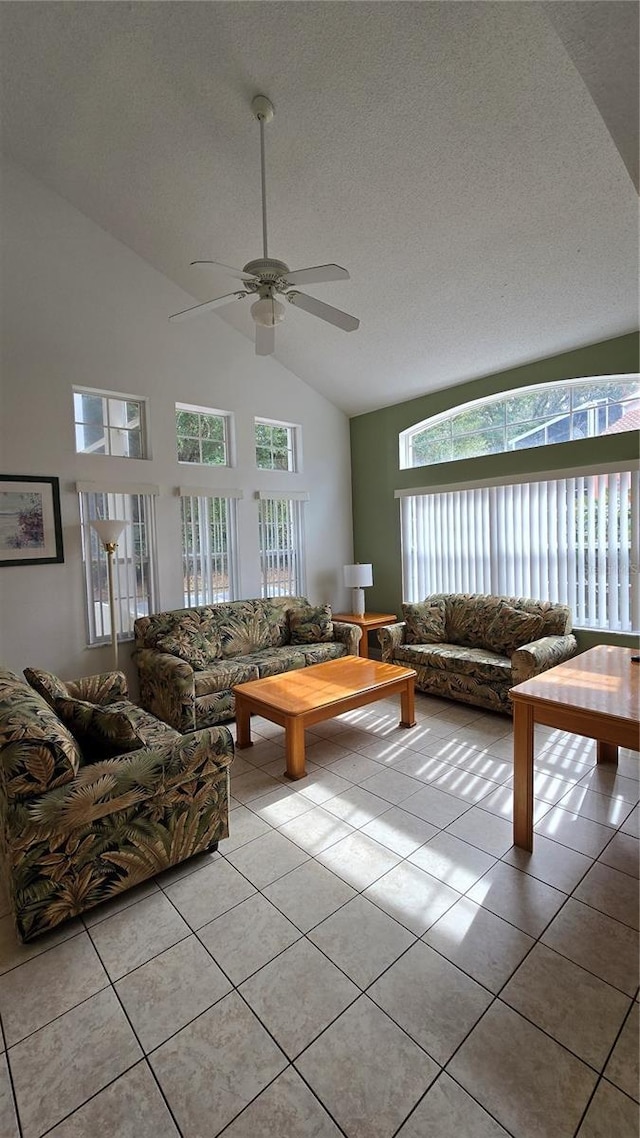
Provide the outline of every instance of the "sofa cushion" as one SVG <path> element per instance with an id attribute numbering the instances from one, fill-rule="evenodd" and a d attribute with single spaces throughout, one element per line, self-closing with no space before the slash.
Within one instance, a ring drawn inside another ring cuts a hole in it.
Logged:
<path id="1" fill-rule="evenodd" d="M 137 645 L 156 649 L 159 640 L 178 631 L 183 630 L 188 627 L 198 627 L 201 621 L 201 610 L 195 608 L 193 609 L 169 610 L 165 612 L 145 617 L 137 618 L 134 624 Z"/>
<path id="2" fill-rule="evenodd" d="M 236 657 L 234 663 L 243 663 L 249 666 L 254 666 L 258 671 L 259 679 L 304 667 L 306 662 L 300 646 L 296 645 L 285 645 L 283 646 L 263 649 L 258 652 L 242 657 Z"/>
<path id="3" fill-rule="evenodd" d="M 196 672 L 194 676 L 194 689 L 196 698 L 229 689 L 235 685 L 260 678 L 257 664 L 251 657 L 218 660 L 210 665 L 204 670 Z"/>
<path id="4" fill-rule="evenodd" d="M 70 730 L 81 747 L 85 762 L 96 761 L 137 750 L 145 745 L 144 740 L 137 731 L 128 713 L 121 704 L 102 706 L 69 697 L 58 697 L 55 702 L 55 710 L 62 721 Z"/>
<path id="5" fill-rule="evenodd" d="M 256 607 L 257 612 L 261 614 L 264 620 L 266 635 L 263 634 L 268 643 L 265 647 L 280 648 L 289 644 L 290 636 L 287 607 L 270 600 L 257 602 Z"/>
<path id="6" fill-rule="evenodd" d="M 46 671 L 27 667 L 23 673 L 30 686 L 42 696 L 51 707 L 54 707 L 55 698 L 68 696 L 69 692 L 66 684 L 55 675 Z"/>
<path id="7" fill-rule="evenodd" d="M 496 610 L 495 614 L 484 632 L 484 646 L 499 654 L 510 658 L 517 649 L 538 639 L 542 634 L 544 623 L 542 615 L 525 611 L 512 606 L 505 601 L 501 601 Z"/>
<path id="8" fill-rule="evenodd" d="M 406 625 L 406 642 L 410 644 L 433 643 L 445 641 L 445 603 L 443 598 L 433 597 L 419 603 L 407 603 L 402 605 L 402 612 Z"/>
<path id="9" fill-rule="evenodd" d="M 482 648 L 468 648 L 447 643 L 428 645 L 402 645 L 394 655 L 394 662 L 418 668 L 427 668 L 445 672 L 464 674 L 473 677 L 479 681 L 503 683 L 511 679 L 511 670 L 510 661 L 504 657 Z"/>
<path id="10" fill-rule="evenodd" d="M 6 791 L 9 799 L 27 798 L 34 794 L 41 794 L 45 789 L 64 785 L 77 775 L 82 757 L 77 741 L 42 696 L 9 669 L 0 668 L 0 749 L 2 753 Z"/>
<path id="11" fill-rule="evenodd" d="M 210 627 L 211 621 L 198 625 L 189 623 L 158 639 L 156 647 L 159 651 L 168 653 L 182 659 L 189 664 L 196 670 L 203 670 L 214 660 L 220 656 L 221 647 L 218 632 L 215 627 Z"/>
<path id="12" fill-rule="evenodd" d="M 297 645 L 297 649 L 304 658 L 305 666 L 313 665 L 339 658 L 348 654 L 347 648 L 343 643 L 334 641 L 329 642 Z"/>
<path id="13" fill-rule="evenodd" d="M 127 700 L 110 705 L 112 710 L 123 710 L 145 747 L 154 747 L 170 743 L 178 743 L 182 738 L 182 734 L 154 715 Z"/>
<path id="14" fill-rule="evenodd" d="M 289 624 L 291 643 L 296 645 L 329 642 L 333 640 L 334 636 L 332 618 L 332 611 L 330 605 L 327 604 L 315 607 L 309 605 L 297 607 L 289 611 Z"/>
<path id="15" fill-rule="evenodd" d="M 220 641 L 220 656 L 225 659 L 248 654 L 259 649 L 271 646 L 271 630 L 263 608 L 254 600 L 229 602 L 212 609 L 210 622 Z"/>

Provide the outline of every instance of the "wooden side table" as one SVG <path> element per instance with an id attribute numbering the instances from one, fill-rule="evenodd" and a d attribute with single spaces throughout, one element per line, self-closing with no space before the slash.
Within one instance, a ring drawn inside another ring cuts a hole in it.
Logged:
<path id="1" fill-rule="evenodd" d="M 332 613 L 332 619 L 341 622 L 351 623 L 361 628 L 363 633 L 359 648 L 359 656 L 369 658 L 368 632 L 396 622 L 397 618 L 396 614 L 371 612 L 360 615 L 349 613 Z"/>

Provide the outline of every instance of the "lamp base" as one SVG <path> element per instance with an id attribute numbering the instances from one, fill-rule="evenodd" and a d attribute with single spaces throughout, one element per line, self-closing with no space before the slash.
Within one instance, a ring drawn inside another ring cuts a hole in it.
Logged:
<path id="1" fill-rule="evenodd" d="M 352 588 L 352 610 L 353 614 L 361 617 L 364 616 L 365 610 L 365 594 L 363 588 Z"/>

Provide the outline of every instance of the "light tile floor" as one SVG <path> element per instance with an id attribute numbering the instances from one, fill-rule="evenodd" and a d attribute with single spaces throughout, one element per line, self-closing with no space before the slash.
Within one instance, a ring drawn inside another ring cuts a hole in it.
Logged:
<path id="1" fill-rule="evenodd" d="M 0 1133 L 3 1138 L 216 1138 L 432 1138 L 638 1138 L 638 837 L 640 766 L 637 754 L 622 751 L 617 769 L 597 767 L 593 742 L 542 728 L 536 731 L 536 840 L 532 856 L 511 846 L 512 731 L 507 718 L 418 695 L 416 728 L 401 730 L 395 701 L 382 701 L 307 732 L 308 778 L 293 784 L 284 779 L 283 732 L 265 720 L 253 720 L 254 747 L 238 753 L 232 773 L 231 833 L 217 853 L 190 860 L 27 946 L 18 945 L 6 907 L 0 907 Z"/>

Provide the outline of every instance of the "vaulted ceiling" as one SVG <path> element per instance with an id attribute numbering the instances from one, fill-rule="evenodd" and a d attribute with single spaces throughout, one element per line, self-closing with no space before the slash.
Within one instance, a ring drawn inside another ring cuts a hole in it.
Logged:
<path id="1" fill-rule="evenodd" d="M 194 258 L 211 258 L 239 267 L 262 254 L 259 129 L 249 107 L 254 94 L 266 93 L 275 105 L 275 121 L 266 127 L 269 253 L 294 268 L 334 261 L 350 270 L 351 280 L 308 286 L 304 290 L 359 317 L 360 329 L 350 335 L 291 307 L 276 334 L 276 359 L 351 415 L 629 331 L 637 325 L 638 7 L 635 2 L 442 2 L 179 2 L 0 3 L 2 146 L 9 156 L 201 302 L 234 289 L 238 283 L 211 267 L 189 267 Z M 245 300 L 197 318 L 228 321 L 246 337 L 246 352 L 253 353 L 253 326 Z M 175 334 L 189 336 L 187 322 Z"/>

